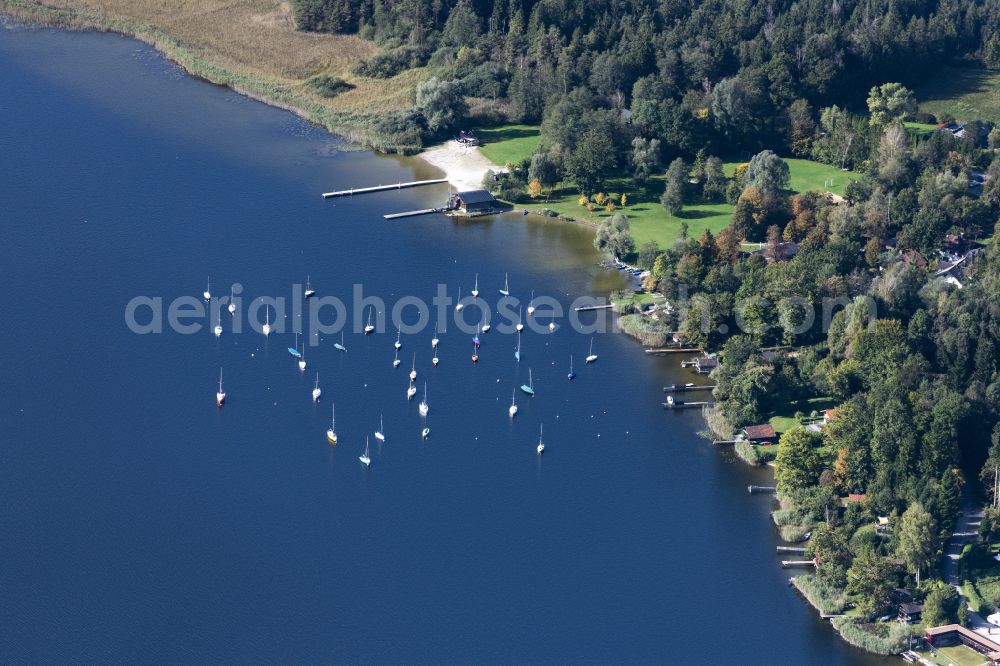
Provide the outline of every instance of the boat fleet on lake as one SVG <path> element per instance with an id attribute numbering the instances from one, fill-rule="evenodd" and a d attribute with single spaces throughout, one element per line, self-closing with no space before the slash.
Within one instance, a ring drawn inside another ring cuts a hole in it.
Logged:
<path id="1" fill-rule="evenodd" d="M 295 345 L 287 348 L 288 353 L 296 362 L 300 370 L 304 372 L 307 366 L 305 355 L 305 340 L 299 345 L 299 334 L 295 333 Z M 472 362 L 477 364 L 482 343 L 482 335 L 490 331 L 490 326 L 484 322 L 478 326 L 473 339 Z M 417 392 L 415 381 L 418 375 L 416 367 L 416 353 L 412 357 L 406 392 L 407 400 L 412 400 Z M 339 442 L 336 430 L 335 406 L 331 403 L 331 421 L 326 433 L 327 441 L 333 446 Z M 521 334 L 524 327 L 519 309 L 517 326 L 517 345 L 513 353 L 518 364 L 521 360 Z M 433 353 L 432 364 L 436 368 L 440 362 L 439 355 L 440 341 L 436 325 L 431 343 Z M 217 407 L 222 409 L 228 394 L 224 391 L 222 368 L 220 369 L 216 400 Z M 423 388 L 423 396 L 418 406 L 419 415 L 425 420 L 429 412 L 427 385 L 425 380 Z M 397 336 L 393 344 L 394 354 L 392 364 L 395 369 L 400 366 L 399 352 L 403 345 L 400 331 L 397 329 Z M 520 391 L 531 398 L 536 396 L 530 367 L 527 383 L 520 386 Z M 319 403 L 322 393 L 317 370 L 311 395 L 313 403 Z M 374 438 L 380 443 L 386 442 L 384 419 L 380 414 L 379 427 L 374 432 Z M 372 321 L 372 308 L 368 308 L 366 323 L 363 330 L 365 336 L 373 334 L 376 329 Z M 371 465 L 368 436 L 366 438 L 364 451 L 359 457 L 359 461 L 366 467 Z M 591 337 L 589 352 L 585 359 L 586 364 L 594 363 L 599 357 L 594 353 L 593 341 Z M 515 388 L 508 413 L 512 420 L 518 412 Z M 272 331 L 269 316 L 269 308 L 265 308 L 267 319 L 260 332 L 267 337 Z M 545 449 L 540 425 L 536 455 L 541 456 Z M 341 352 L 347 352 L 343 330 L 339 342 L 334 343 L 334 348 Z M 505 298 L 510 295 L 509 280 L 505 273 L 504 288 L 497 291 Z M 304 298 L 311 298 L 316 293 L 307 277 Z M 231 315 L 235 315 L 236 309 L 233 290 L 231 288 L 228 310 Z M 569 361 L 568 381 L 578 376 L 573 367 L 573 359 L 571 354 Z M 212 298 L 210 277 L 202 296 L 209 302 Z M 529 317 L 535 314 L 533 290 L 526 312 Z M 479 298 L 478 275 L 476 273 L 475 286 L 471 293 L 474 299 Z M 424 441 L 430 436 L 430 429 L 425 423 L 420 435 Z M 220 338 L 222 331 L 221 322 L 216 322 L 213 331 L 215 336 Z M 461 311 L 464 306 L 460 301 L 455 306 L 455 311 Z M 556 327 L 553 320 L 549 325 L 549 330 L 554 331 Z"/>

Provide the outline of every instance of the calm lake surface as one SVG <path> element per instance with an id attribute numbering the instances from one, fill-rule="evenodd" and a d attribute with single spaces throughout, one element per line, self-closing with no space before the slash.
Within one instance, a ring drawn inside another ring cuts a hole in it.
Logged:
<path id="1" fill-rule="evenodd" d="M 286 351 L 293 334 L 234 333 L 223 311 L 224 333 L 136 335 L 125 326 L 125 305 L 134 297 L 200 296 L 209 274 L 217 296 L 239 281 L 245 298 L 286 295 L 308 275 L 319 294 L 348 296 L 355 283 L 391 304 L 406 294 L 430 299 L 439 282 L 467 294 L 477 271 L 481 292 L 494 301 L 508 271 L 513 295 L 604 296 L 617 279 L 597 267 L 587 228 L 510 215 L 462 223 L 435 215 L 385 223 L 381 214 L 440 204 L 448 188 L 431 187 L 324 202 L 320 191 L 436 175 L 416 162 L 346 150 L 340 141 L 287 113 L 191 78 L 144 45 L 112 35 L 0 28 L 0 270 L 5 318 L 0 330 L 0 423 L 0 656 L 5 661 L 388 661 L 762 663 L 881 663 L 845 645 L 792 590 L 777 562 L 768 496 L 748 496 L 745 486 L 769 479 L 699 439 L 700 416 L 660 410 L 662 385 L 691 378 L 622 335 L 596 335 L 597 364 L 583 365 L 590 339 L 563 327 L 552 335 L 525 333 L 520 366 L 513 359 L 514 338 L 489 332 L 474 367 L 470 336 L 453 330 L 441 334 L 440 367 L 430 367 L 432 330 L 403 338 L 402 368 L 392 369 L 394 331 L 368 337 L 348 333 L 346 355 L 332 348 L 339 336 L 323 335 L 301 374 Z M 431 437 L 422 443 L 417 405 L 403 395 L 413 352 L 421 390 L 428 383 Z M 371 469 L 356 459 L 383 412 L 387 443 L 373 447 Z M 532 368 L 537 398 L 518 395 L 519 413 L 512 423 L 507 414 L 511 394 Z M 325 443 L 331 400 L 337 403 L 339 446 Z M 213 404 L 220 366 L 229 397 L 223 410 Z M 317 406 L 309 398 L 317 369 L 324 395 Z M 539 424 L 545 424 L 546 454 L 535 456 Z M 565 380 L 570 353 L 580 376 Z"/>

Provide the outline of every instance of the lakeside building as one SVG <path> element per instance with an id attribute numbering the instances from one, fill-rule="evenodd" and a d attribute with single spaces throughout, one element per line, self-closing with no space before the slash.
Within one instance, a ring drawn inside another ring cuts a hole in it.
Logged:
<path id="1" fill-rule="evenodd" d="M 982 635 L 972 631 L 958 624 L 951 624 L 925 629 L 925 637 L 929 645 L 937 647 L 961 644 L 985 656 L 993 666 L 1000 666 L 1000 645 Z"/>
<path id="2" fill-rule="evenodd" d="M 485 190 L 480 189 L 454 193 L 448 200 L 448 210 L 455 211 L 465 214 L 484 214 L 497 211 L 501 208 L 492 194 Z"/>

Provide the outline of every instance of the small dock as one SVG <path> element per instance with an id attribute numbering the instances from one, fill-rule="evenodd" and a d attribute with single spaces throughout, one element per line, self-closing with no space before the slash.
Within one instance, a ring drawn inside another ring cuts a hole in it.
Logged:
<path id="1" fill-rule="evenodd" d="M 791 553 L 805 555 L 806 547 L 784 546 L 778 545 L 776 549 L 778 553 Z"/>
<path id="2" fill-rule="evenodd" d="M 655 354 L 678 353 L 699 353 L 703 350 L 696 348 L 648 348 L 644 350 L 646 354 Z"/>
<path id="3" fill-rule="evenodd" d="M 729 440 L 713 440 L 712 443 L 714 445 L 733 445 L 740 440 L 731 439 Z"/>
<path id="4" fill-rule="evenodd" d="M 574 308 L 575 312 L 593 311 L 595 310 L 608 309 L 613 307 L 612 304 L 603 304 L 599 305 L 587 306 L 582 306 Z"/>
<path id="5" fill-rule="evenodd" d="M 691 391 L 714 390 L 717 385 L 704 385 L 700 386 L 688 385 L 674 385 L 663 387 L 663 393 L 687 392 Z"/>
<path id="6" fill-rule="evenodd" d="M 426 180 L 407 182 L 399 182 L 395 184 L 375 186 L 328 192 L 322 194 L 323 198 L 330 198 L 385 191 L 409 188 L 427 185 L 446 183 L 448 179 L 433 179 L 431 180 Z"/>
<path id="7" fill-rule="evenodd" d="M 699 408 L 712 406 L 716 403 L 707 401 L 697 402 L 691 402 L 675 401 L 672 403 L 666 402 L 662 404 L 665 409 L 676 409 Z"/>
<path id="8" fill-rule="evenodd" d="M 815 560 L 784 560 L 780 562 L 782 568 L 800 567 L 815 566 Z"/>
<path id="9" fill-rule="evenodd" d="M 383 215 L 383 218 L 387 220 L 404 218 L 434 213 L 439 213 L 445 210 L 441 208 L 430 208 L 426 209 L 387 214 Z"/>
<path id="10" fill-rule="evenodd" d="M 776 492 L 776 488 L 772 486 L 768 486 L 748 485 L 748 491 L 750 494 L 761 493 L 770 493 L 772 494 Z"/>

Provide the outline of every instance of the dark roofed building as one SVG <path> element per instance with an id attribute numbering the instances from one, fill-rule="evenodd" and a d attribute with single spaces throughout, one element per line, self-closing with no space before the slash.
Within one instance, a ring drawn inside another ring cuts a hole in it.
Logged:
<path id="1" fill-rule="evenodd" d="M 898 605 L 898 620 L 903 623 L 910 624 L 920 621 L 922 613 L 922 604 L 911 602 L 904 602 L 899 604 Z"/>
<path id="2" fill-rule="evenodd" d="M 913 250 L 902 252 L 901 259 L 903 263 L 909 266 L 914 266 L 921 269 L 927 267 L 927 260 L 920 252 Z"/>
<path id="3" fill-rule="evenodd" d="M 763 256 L 768 263 L 772 263 L 775 261 L 788 261 L 795 257 L 799 251 L 799 247 L 797 243 L 785 241 L 779 243 L 772 258 L 771 248 L 765 247 L 751 252 L 751 255 Z"/>
<path id="4" fill-rule="evenodd" d="M 768 424 L 762 424 L 749 426 L 744 428 L 744 435 L 746 439 L 752 442 L 755 442 L 767 440 L 772 440 L 776 437 L 776 433 L 772 425 Z"/>
<path id="5" fill-rule="evenodd" d="M 708 374 L 714 369 L 719 366 L 719 360 L 713 357 L 700 357 L 695 362 L 695 368 L 698 373 L 703 374 Z"/>
<path id="6" fill-rule="evenodd" d="M 459 192 L 452 195 L 449 200 L 449 209 L 454 210 L 458 210 L 465 213 L 480 213 L 492 211 L 497 208 L 496 201 L 492 194 L 485 190 L 470 190 L 472 191 Z"/>

